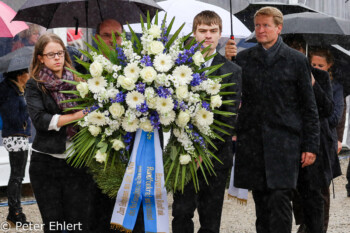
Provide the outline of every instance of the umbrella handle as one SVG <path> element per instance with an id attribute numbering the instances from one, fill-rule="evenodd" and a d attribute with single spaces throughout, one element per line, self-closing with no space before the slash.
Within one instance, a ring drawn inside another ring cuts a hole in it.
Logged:
<path id="1" fill-rule="evenodd" d="M 233 34 L 232 36 L 231 34 L 230 39 L 234 40 L 235 38 Z"/>

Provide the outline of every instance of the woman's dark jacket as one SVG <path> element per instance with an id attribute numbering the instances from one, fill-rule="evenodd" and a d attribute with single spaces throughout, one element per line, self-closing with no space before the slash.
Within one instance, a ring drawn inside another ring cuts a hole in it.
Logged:
<path id="1" fill-rule="evenodd" d="M 316 81 L 313 87 L 313 89 L 317 105 L 319 115 L 320 127 L 320 143 L 319 152 L 317 155 L 315 163 L 311 165 L 301 169 L 299 176 L 299 184 L 305 184 L 312 189 L 318 189 L 324 187 L 328 187 L 332 178 L 332 169 L 330 164 L 331 158 L 333 155 L 334 151 L 332 148 L 333 144 L 333 140 L 331 135 L 331 131 L 328 123 L 328 119 L 332 114 L 334 110 L 333 93 L 331 83 L 328 72 L 315 68 L 311 68 L 311 71 Z"/>
<path id="2" fill-rule="evenodd" d="M 338 177 L 342 174 L 341 171 L 339 160 L 337 153 L 338 144 L 338 138 L 336 128 L 340 121 L 343 113 L 344 107 L 343 87 L 344 86 L 335 79 L 333 79 L 332 82 L 333 94 L 334 106 L 334 110 L 332 114 L 328 119 L 329 126 L 330 128 L 333 145 L 331 148 L 333 151 L 330 162 L 332 170 L 332 178 Z"/>
<path id="3" fill-rule="evenodd" d="M 31 123 L 27 109 L 27 106 L 23 95 L 15 84 L 6 78 L 4 81 L 0 83 L 0 114 L 2 118 L 3 122 L 2 137 L 15 136 L 31 136 Z"/>
<path id="4" fill-rule="evenodd" d="M 37 150 L 43 153 L 54 154 L 61 154 L 65 152 L 66 148 L 66 127 L 61 127 L 59 131 L 52 130 L 48 130 L 50 122 L 52 118 L 55 114 L 63 114 L 62 112 L 48 91 L 44 92 L 43 89 L 43 85 L 31 78 L 26 85 L 26 90 L 25 97 L 27 102 L 28 110 L 29 114 L 36 129 L 36 135 L 32 145 L 33 149 Z"/>

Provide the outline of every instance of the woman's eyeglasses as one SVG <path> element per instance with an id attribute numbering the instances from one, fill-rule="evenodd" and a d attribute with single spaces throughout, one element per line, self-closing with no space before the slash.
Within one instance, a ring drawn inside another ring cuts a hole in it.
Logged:
<path id="1" fill-rule="evenodd" d="M 47 56 L 47 58 L 52 59 L 53 59 L 57 56 L 56 55 L 59 57 L 63 57 L 65 55 L 65 51 L 64 50 L 60 50 L 62 51 L 59 51 L 56 53 L 51 52 L 46 54 L 43 54 L 43 56 Z"/>

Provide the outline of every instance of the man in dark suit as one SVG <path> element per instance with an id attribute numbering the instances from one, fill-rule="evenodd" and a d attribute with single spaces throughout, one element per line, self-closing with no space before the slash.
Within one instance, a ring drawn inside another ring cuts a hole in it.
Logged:
<path id="1" fill-rule="evenodd" d="M 319 121 L 315 98 L 311 84 L 311 72 L 308 61 L 304 55 L 286 45 L 279 36 L 283 25 L 283 15 L 278 9 L 271 7 L 264 7 L 257 11 L 254 17 L 256 37 L 258 42 L 256 46 L 239 53 L 236 58 L 237 63 L 242 67 L 242 105 L 239 111 L 237 125 L 237 148 L 234 183 L 236 187 L 250 189 L 252 190 L 256 209 L 256 228 L 258 233 L 272 232 L 285 233 L 291 232 L 292 226 L 292 213 L 291 200 L 293 192 L 296 188 L 300 163 L 305 167 L 314 163 L 319 146 Z"/>
<path id="2" fill-rule="evenodd" d="M 232 142 L 233 129 L 226 129 L 232 136 L 225 135 L 220 133 L 220 136 L 224 138 L 225 142 L 216 139 L 214 143 L 219 150 L 216 154 L 223 164 L 213 159 L 215 175 L 211 176 L 207 175 L 209 186 L 206 182 L 200 170 L 197 174 L 198 176 L 200 190 L 196 193 L 192 182 L 188 183 L 184 188 L 184 192 L 178 191 L 174 194 L 173 210 L 172 214 L 174 218 L 172 222 L 172 229 L 174 233 L 191 233 L 195 230 L 192 219 L 196 208 L 198 209 L 199 217 L 201 226 L 199 232 L 214 232 L 218 233 L 220 229 L 221 215 L 225 189 L 226 182 L 233 159 Z M 222 26 L 221 18 L 214 11 L 203 11 L 194 18 L 193 25 L 193 32 L 195 39 L 199 42 L 204 41 L 203 46 L 211 48 L 206 55 L 213 55 L 216 51 L 216 47 L 221 36 Z M 236 85 L 225 88 L 224 91 L 235 92 L 235 95 L 231 95 L 223 96 L 223 100 L 234 99 L 235 103 L 234 106 L 226 105 L 222 105 L 219 110 L 232 112 L 236 113 L 240 102 L 241 84 L 241 69 L 236 65 L 219 54 L 217 54 L 214 58 L 206 62 L 206 66 L 216 65 L 224 63 L 224 65 L 213 74 L 214 76 L 232 73 L 231 75 L 223 79 L 223 83 L 235 83 Z M 230 125 L 234 126 L 236 117 L 223 117 L 219 116 L 216 119 Z"/>

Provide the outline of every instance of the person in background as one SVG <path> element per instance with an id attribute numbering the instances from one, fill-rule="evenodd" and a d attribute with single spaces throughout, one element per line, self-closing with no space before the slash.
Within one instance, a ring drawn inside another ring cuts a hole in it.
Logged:
<path id="1" fill-rule="evenodd" d="M 69 232 L 93 232 L 88 230 L 88 216 L 91 182 L 91 176 L 87 175 L 85 169 L 81 168 L 75 168 L 68 164 L 66 160 L 67 155 L 66 151 L 71 144 L 70 139 L 75 135 L 76 130 L 70 122 L 84 117 L 83 111 L 71 112 L 64 112 L 65 109 L 76 106 L 76 102 L 63 103 L 60 101 L 76 98 L 75 95 L 60 93 L 64 90 L 75 90 L 76 86 L 63 81 L 63 80 L 80 81 L 74 74 L 65 68 L 66 67 L 73 69 L 72 64 L 67 51 L 62 40 L 56 34 L 45 34 L 39 38 L 35 46 L 30 72 L 31 79 L 27 82 L 25 97 L 27 102 L 28 110 L 30 116 L 36 129 L 36 134 L 32 146 L 32 153 L 29 172 L 33 189 L 44 225 L 44 232 L 62 232 L 56 227 L 51 224 L 60 224 L 66 226 L 73 223 L 75 227 Z"/>
<path id="2" fill-rule="evenodd" d="M 113 44 L 113 40 L 112 33 L 115 35 L 117 44 L 120 45 L 122 41 L 122 37 L 119 36 L 118 32 L 121 33 L 123 32 L 123 28 L 120 22 L 117 21 L 113 19 L 107 19 L 98 24 L 96 31 L 95 37 L 97 40 L 99 35 L 100 36 L 104 42 L 112 48 Z"/>
<path id="3" fill-rule="evenodd" d="M 23 31 L 18 34 L 18 40 L 14 42 L 12 49 L 12 51 L 14 51 L 25 46 L 34 46 L 40 36 L 40 26 L 36 24 L 29 24 L 28 23 L 29 29 Z"/>
<path id="4" fill-rule="evenodd" d="M 29 78 L 28 65 L 23 57 L 17 57 L 12 61 L 16 61 L 16 65 L 8 72 L 4 74 L 5 80 L 0 83 L 0 115 L 2 116 L 3 124 L 2 132 L 3 144 L 5 148 L 9 153 L 9 159 L 11 170 L 10 176 L 7 188 L 7 192 L 9 211 L 7 218 L 7 220 L 12 226 L 21 225 L 28 225 L 29 223 L 26 219 L 26 215 L 22 212 L 21 201 L 21 189 L 26 167 L 28 155 L 29 143 L 28 139 L 31 134 L 31 123 L 27 109 L 27 106 L 24 97 L 25 85 Z"/>
<path id="5" fill-rule="evenodd" d="M 329 127 L 331 131 L 331 137 L 332 143 L 331 147 L 332 153 L 330 159 L 330 164 L 332 179 L 333 179 L 341 175 L 341 170 L 338 155 L 337 157 L 338 143 L 338 136 L 336 131 L 336 127 L 339 123 L 341 119 L 343 112 L 344 107 L 343 86 L 338 82 L 337 78 L 333 76 L 334 72 L 332 68 L 334 61 L 333 57 L 329 50 L 321 48 L 314 48 L 309 54 L 311 65 L 315 68 L 320 69 L 328 72 L 331 80 L 333 92 L 334 109 L 331 116 L 328 119 Z M 321 189 L 324 201 L 324 232 L 327 232 L 329 219 L 330 197 L 330 193 L 329 184 Z"/>

